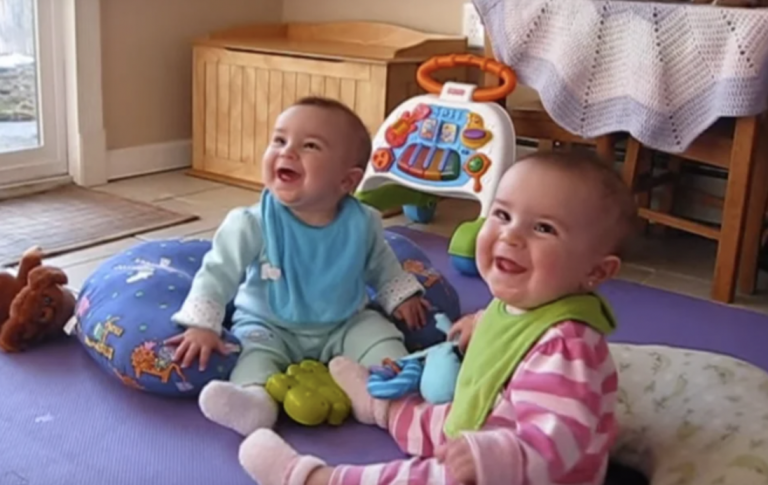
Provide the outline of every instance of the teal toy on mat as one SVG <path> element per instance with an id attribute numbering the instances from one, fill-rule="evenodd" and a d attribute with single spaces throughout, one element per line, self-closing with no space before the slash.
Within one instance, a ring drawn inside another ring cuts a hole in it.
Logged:
<path id="1" fill-rule="evenodd" d="M 393 362 L 386 362 L 379 366 L 372 368 L 367 387 L 368 391 L 373 397 L 381 399 L 397 399 L 418 391 L 426 401 L 435 404 L 452 402 L 461 363 L 456 341 L 446 341 L 412 354 Z M 436 327 L 446 335 L 451 325 L 451 321 L 443 314 L 435 314 Z"/>

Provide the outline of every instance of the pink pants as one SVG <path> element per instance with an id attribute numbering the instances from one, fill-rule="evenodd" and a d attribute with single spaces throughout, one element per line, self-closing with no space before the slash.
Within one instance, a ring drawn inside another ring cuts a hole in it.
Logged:
<path id="1" fill-rule="evenodd" d="M 386 463 L 361 466 L 340 466 L 336 468 L 331 480 L 332 485 L 460 485 L 447 476 L 445 467 L 434 458 L 435 450 L 446 441 L 443 428 L 451 404 L 433 405 L 425 402 L 419 397 L 411 397 L 393 402 L 390 408 L 388 430 L 402 451 L 415 458 L 397 460 Z"/>

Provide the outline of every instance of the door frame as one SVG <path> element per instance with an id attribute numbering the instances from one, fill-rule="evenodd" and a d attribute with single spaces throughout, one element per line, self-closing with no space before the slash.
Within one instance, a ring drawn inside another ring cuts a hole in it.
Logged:
<path id="1" fill-rule="evenodd" d="M 105 184 L 107 180 L 107 159 L 106 134 L 104 126 L 103 105 L 101 48 L 101 23 L 100 0 L 63 0 L 63 25 L 67 124 L 67 142 L 69 174 L 76 184 L 87 187 Z"/>
<path id="2" fill-rule="evenodd" d="M 35 78 L 35 95 L 37 99 L 37 135 L 38 141 L 36 145 L 2 153 L 2 166 L 0 170 L 4 179 L 11 179 L 10 185 L 27 183 L 39 180 L 60 177 L 68 173 L 66 110 L 66 97 L 64 91 L 64 51 L 61 40 L 63 33 L 63 14 L 60 3 L 55 0 L 31 0 L 33 7 L 33 25 L 30 34 L 34 38 Z"/>

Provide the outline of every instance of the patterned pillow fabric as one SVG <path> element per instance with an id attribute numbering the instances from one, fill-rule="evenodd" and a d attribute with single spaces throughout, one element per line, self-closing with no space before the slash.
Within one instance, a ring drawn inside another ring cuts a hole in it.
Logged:
<path id="1" fill-rule="evenodd" d="M 768 373 L 752 365 L 729 356 L 707 352 L 662 346 L 611 344 L 611 350 L 619 370 L 619 385 L 617 409 L 620 431 L 612 453 L 614 459 L 643 473 L 652 485 L 765 485 L 768 481 Z"/>
<path id="2" fill-rule="evenodd" d="M 411 351 L 423 349 L 446 340 L 446 335 L 436 327 L 434 313 L 443 313 L 452 321 L 456 321 L 461 315 L 460 300 L 457 292 L 451 283 L 436 270 L 429 258 L 419 246 L 408 238 L 395 232 L 385 230 L 384 234 L 387 241 L 392 248 L 404 269 L 414 275 L 426 290 L 425 298 L 431 305 L 433 309 L 430 313 L 427 324 L 424 328 L 417 330 L 409 330 L 402 321 L 395 322 L 399 329 L 404 333 L 406 346 Z M 375 293 L 369 288 L 369 295 L 371 299 L 375 298 Z"/>
<path id="3" fill-rule="evenodd" d="M 206 370 L 201 372 L 196 364 L 183 370 L 172 358 L 174 349 L 162 342 L 184 330 L 171 321 L 171 317 L 180 307 L 190 288 L 193 277 L 199 268 L 203 256 L 210 248 L 210 241 L 198 240 L 163 240 L 142 243 L 116 255 L 103 263 L 86 281 L 79 295 L 76 313 L 78 324 L 76 328 L 77 336 L 87 351 L 102 368 L 126 385 L 149 392 L 169 396 L 196 396 L 202 387 L 212 379 L 227 379 L 239 355 L 239 342 L 226 330 L 224 336 L 231 350 L 228 356 L 213 354 Z M 230 307 L 227 322 L 231 315 Z"/>

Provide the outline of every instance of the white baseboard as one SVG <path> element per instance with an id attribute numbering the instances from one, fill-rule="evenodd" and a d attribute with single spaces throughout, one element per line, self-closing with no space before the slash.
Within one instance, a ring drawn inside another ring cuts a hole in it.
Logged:
<path id="1" fill-rule="evenodd" d="M 170 142 L 111 150 L 107 152 L 107 177 L 110 181 L 123 178 L 144 175 L 159 172 L 190 167 L 192 159 L 192 149 L 190 140 L 181 140 Z"/>

